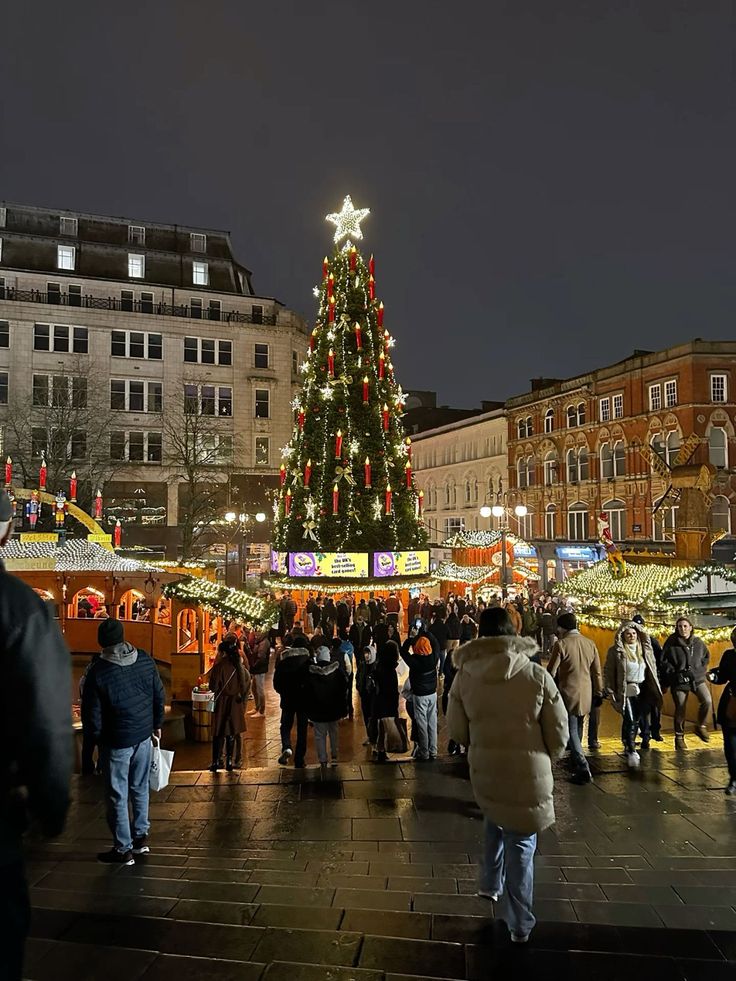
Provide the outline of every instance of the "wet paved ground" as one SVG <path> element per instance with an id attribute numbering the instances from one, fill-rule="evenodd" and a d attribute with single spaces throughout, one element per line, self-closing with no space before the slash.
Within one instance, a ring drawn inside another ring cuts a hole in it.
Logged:
<path id="1" fill-rule="evenodd" d="M 568 784 L 561 767 L 556 792 L 557 826 L 541 836 L 537 861 L 536 911 L 540 921 L 527 948 L 511 947 L 504 924 L 493 921 L 491 906 L 475 896 L 475 868 L 481 825 L 461 760 L 445 758 L 433 763 L 394 762 L 382 767 L 365 761 L 360 720 L 343 723 L 341 756 L 354 758 L 322 776 L 318 767 L 278 768 L 277 714 L 272 703 L 266 720 L 250 723 L 247 757 L 269 763 L 231 774 L 179 769 L 152 806 L 152 854 L 133 868 L 110 869 L 94 863 L 95 852 L 109 846 L 99 781 L 77 779 L 68 829 L 60 841 L 35 845 L 30 870 L 34 916 L 26 976 L 37 981 L 200 979 L 226 981 L 405 981 L 409 978 L 496 979 L 506 978 L 677 979 L 719 981 L 736 977 L 736 800 L 723 796 L 726 779 L 718 734 L 707 748 L 690 739 L 694 749 L 675 755 L 670 739 L 645 755 L 641 772 L 627 773 L 610 720 L 602 751 L 594 758 L 595 785 L 581 788 Z M 207 747 L 187 747 L 178 753 L 179 766 L 207 763 Z"/>

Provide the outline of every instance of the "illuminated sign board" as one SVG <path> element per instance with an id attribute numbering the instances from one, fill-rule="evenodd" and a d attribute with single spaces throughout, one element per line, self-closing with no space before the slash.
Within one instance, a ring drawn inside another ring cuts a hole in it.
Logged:
<path id="1" fill-rule="evenodd" d="M 373 553 L 373 576 L 377 578 L 400 576 L 425 575 L 429 573 L 429 551 L 382 551 Z"/>
<path id="2" fill-rule="evenodd" d="M 288 574 L 293 577 L 352 578 L 368 577 L 368 552 L 349 553 L 337 552 L 327 553 L 303 551 L 288 553 Z"/>
<path id="3" fill-rule="evenodd" d="M 287 570 L 287 552 L 277 552 L 273 550 L 271 552 L 271 571 L 274 573 L 285 575 Z"/>

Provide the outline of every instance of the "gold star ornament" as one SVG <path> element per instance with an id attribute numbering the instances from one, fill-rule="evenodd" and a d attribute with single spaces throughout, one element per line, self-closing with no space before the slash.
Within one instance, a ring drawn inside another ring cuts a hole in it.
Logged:
<path id="1" fill-rule="evenodd" d="M 350 195 L 346 195 L 340 212 L 326 215 L 326 220 L 336 226 L 333 242 L 338 243 L 344 238 L 352 237 L 358 240 L 363 238 L 360 224 L 370 213 L 370 209 L 354 209 Z"/>

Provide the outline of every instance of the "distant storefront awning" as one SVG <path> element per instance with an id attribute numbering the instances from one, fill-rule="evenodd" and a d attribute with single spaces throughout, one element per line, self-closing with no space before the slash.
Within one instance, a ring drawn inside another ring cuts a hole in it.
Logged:
<path id="1" fill-rule="evenodd" d="M 596 562 L 599 558 L 597 550 L 589 546 L 557 546 L 556 551 L 557 557 L 564 561 L 573 561 Z"/>

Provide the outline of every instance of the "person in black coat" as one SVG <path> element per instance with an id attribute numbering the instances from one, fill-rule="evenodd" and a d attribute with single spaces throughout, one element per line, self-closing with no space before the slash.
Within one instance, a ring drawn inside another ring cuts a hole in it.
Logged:
<path id="1" fill-rule="evenodd" d="M 399 647 L 394 641 L 387 641 L 378 651 L 375 673 L 375 689 L 371 711 L 371 716 L 377 726 L 378 720 L 382 718 L 396 718 L 399 714 L 399 692 L 397 670 L 399 659 Z M 388 754 L 384 751 L 377 751 L 376 756 L 376 762 L 385 762 Z"/>
<path id="2" fill-rule="evenodd" d="M 688 695 L 693 692 L 699 701 L 698 722 L 695 733 L 706 743 L 709 739 L 706 721 L 712 712 L 712 699 L 706 680 L 706 674 L 710 656 L 708 649 L 702 640 L 694 634 L 694 628 L 689 618 L 682 616 L 676 621 L 675 632 L 667 638 L 663 647 L 661 665 L 664 684 L 670 688 L 675 706 L 675 746 L 679 749 L 685 749 L 685 720 Z"/>
<path id="3" fill-rule="evenodd" d="M 648 729 L 650 738 L 658 742 L 664 741 L 661 735 L 661 707 L 652 704 L 649 709 L 649 720 L 642 719 L 640 723 L 643 744 L 649 741 L 645 735 Z M 648 633 L 649 639 L 652 645 L 652 649 L 657 669 L 657 674 L 661 685 L 662 677 L 661 667 L 662 657 L 662 648 L 657 638 Z M 632 617 L 632 621 L 644 626 L 645 621 L 640 614 L 636 614 Z M 648 720 L 649 726 L 645 725 Z"/>
<path id="4" fill-rule="evenodd" d="M 733 647 L 724 652 L 718 667 L 709 673 L 708 677 L 713 684 L 726 686 L 720 698 L 717 713 L 717 720 L 722 729 L 724 746 L 724 752 L 729 772 L 729 782 L 724 793 L 730 796 L 736 795 L 736 704 L 736 635 L 736 628 L 731 633 L 730 640 Z"/>
<path id="5" fill-rule="evenodd" d="M 294 763 L 296 767 L 303 767 L 305 762 L 308 721 L 306 692 L 311 654 L 307 648 L 296 645 L 291 635 L 287 635 L 284 639 L 285 648 L 275 668 L 273 679 L 274 689 L 281 695 L 281 712 L 280 733 L 282 749 L 278 762 L 283 765 L 288 763 L 292 757 L 291 740 L 291 731 L 296 717 L 297 731 Z"/>
<path id="6" fill-rule="evenodd" d="M 307 690 L 307 712 L 309 720 L 313 723 L 315 744 L 319 761 L 322 766 L 327 765 L 327 740 L 329 736 L 332 764 L 336 767 L 338 760 L 338 721 L 346 715 L 347 678 L 338 661 L 331 659 L 331 651 L 323 645 L 316 652 L 316 664 L 309 664 Z"/>
<path id="7" fill-rule="evenodd" d="M 376 688 L 375 674 L 377 666 L 377 656 L 374 647 L 365 647 L 358 659 L 356 651 L 357 668 L 356 673 L 356 688 L 360 697 L 361 707 L 367 738 L 363 745 L 368 745 L 372 742 L 375 742 L 375 738 L 371 738 L 375 727 L 372 727 L 372 720 L 373 700 Z"/>
<path id="8" fill-rule="evenodd" d="M 429 632 L 433 635 L 437 642 L 439 653 L 439 664 L 440 672 L 442 673 L 447 652 L 450 635 L 445 616 L 445 610 L 444 606 L 438 606 L 435 611 L 435 615 L 429 628 Z"/>

